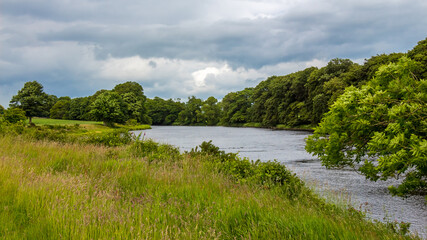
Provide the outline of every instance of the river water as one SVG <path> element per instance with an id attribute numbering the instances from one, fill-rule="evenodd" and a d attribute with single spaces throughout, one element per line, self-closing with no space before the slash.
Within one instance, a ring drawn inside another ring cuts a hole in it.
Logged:
<path id="1" fill-rule="evenodd" d="M 329 170 L 322 166 L 319 160 L 307 153 L 304 148 L 305 144 L 305 138 L 311 133 L 303 131 L 277 131 L 265 129 L 251 128 L 209 127 L 169 126 L 152 126 L 152 129 L 143 131 L 145 140 L 150 138 L 158 142 L 170 144 L 179 147 L 181 151 L 188 151 L 206 141 L 212 140 L 212 143 L 227 152 L 239 153 L 239 156 L 255 160 L 259 159 L 263 161 L 276 160 L 284 164 L 301 178 L 305 180 L 309 186 L 315 188 L 318 193 L 326 198 L 337 199 L 349 202 L 356 208 L 367 212 L 369 218 L 382 221 L 386 220 L 411 223 L 411 232 L 417 232 L 421 237 L 427 238 L 427 207 L 423 196 L 416 196 L 405 199 L 393 197 L 388 193 L 387 186 L 391 185 L 394 181 L 384 181 L 372 182 L 350 169 Z M 142 131 L 135 131 L 136 135 Z"/>

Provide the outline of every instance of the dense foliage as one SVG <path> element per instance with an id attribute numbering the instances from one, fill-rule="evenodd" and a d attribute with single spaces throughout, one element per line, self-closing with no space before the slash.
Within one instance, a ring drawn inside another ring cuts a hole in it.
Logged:
<path id="1" fill-rule="evenodd" d="M 167 100 L 157 97 L 151 99 L 147 99 L 147 115 L 152 119 L 152 124 L 157 125 L 172 125 L 178 118 L 179 113 L 184 109 L 185 104 L 178 101 L 175 101 L 171 99 Z"/>
<path id="2" fill-rule="evenodd" d="M 5 110 L 3 115 L 3 119 L 8 122 L 11 123 L 16 123 L 21 121 L 25 121 L 26 119 L 25 111 L 19 108 L 10 108 L 6 110 Z"/>
<path id="3" fill-rule="evenodd" d="M 390 191 L 394 194 L 402 196 L 409 194 L 427 194 L 427 80 L 419 79 L 414 73 L 420 71 L 420 64 L 403 56 L 397 63 L 392 63 L 380 67 L 374 78 L 361 88 L 351 87 L 346 90 L 331 107 L 331 109 L 316 129 L 314 134 L 308 138 L 306 147 L 308 151 L 318 156 L 326 167 L 334 167 L 351 166 L 363 173 L 368 178 L 375 181 L 379 179 L 385 180 L 391 177 L 403 178 L 403 182 L 398 186 L 390 187 Z"/>
<path id="4" fill-rule="evenodd" d="M 95 100 L 91 106 L 92 109 L 90 113 L 94 118 L 94 120 L 103 121 L 105 125 L 111 126 L 114 122 L 123 123 L 125 120 L 125 113 L 127 110 L 126 105 L 124 101 L 119 94 L 113 91 L 106 91 L 97 96 Z"/>

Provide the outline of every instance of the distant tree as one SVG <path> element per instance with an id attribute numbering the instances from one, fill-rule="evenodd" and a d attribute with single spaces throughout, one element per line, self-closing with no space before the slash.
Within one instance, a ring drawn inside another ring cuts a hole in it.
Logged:
<path id="1" fill-rule="evenodd" d="M 119 94 L 127 105 L 127 114 L 126 118 L 131 119 L 135 119 L 141 123 L 151 123 L 151 120 L 147 114 L 146 104 L 146 96 L 144 95 L 143 88 L 139 83 L 129 81 L 124 83 L 116 85 L 113 90 L 115 92 Z"/>
<path id="2" fill-rule="evenodd" d="M 146 105 L 147 107 L 147 112 L 148 116 L 152 119 L 152 124 L 157 125 L 172 125 L 178 118 L 179 113 L 184 109 L 185 104 L 178 101 L 175 101 L 171 99 L 167 100 L 157 97 L 153 99 L 147 99 Z"/>
<path id="3" fill-rule="evenodd" d="M 0 115 L 2 115 L 4 113 L 5 109 L 1 104 L 0 106 Z"/>
<path id="4" fill-rule="evenodd" d="M 70 108 L 71 99 L 68 97 L 61 97 L 50 110 L 50 118 L 57 119 L 67 119 L 69 114 Z"/>
<path id="5" fill-rule="evenodd" d="M 253 88 L 247 88 L 243 90 L 236 92 L 232 92 L 226 95 L 223 99 L 221 104 L 222 110 L 221 124 L 228 125 L 241 124 L 245 123 L 250 122 L 251 116 L 250 112 L 252 104 Z"/>
<path id="6" fill-rule="evenodd" d="M 329 106 L 336 98 L 338 96 L 343 93 L 344 88 L 347 86 L 344 80 L 348 73 L 352 71 L 354 68 L 355 63 L 348 59 L 344 59 L 334 58 L 324 67 L 312 72 L 307 80 L 307 87 L 308 95 L 306 103 L 309 108 L 311 104 L 311 122 L 315 124 L 319 123 L 325 113 L 329 111 Z M 334 89 L 331 91 L 330 86 Z"/>
<path id="7" fill-rule="evenodd" d="M 418 68 L 421 70 L 415 74 L 420 78 L 427 79 L 427 38 L 423 40 L 418 42 L 418 43 L 413 49 L 408 52 L 408 57 L 420 63 L 422 67 Z"/>
<path id="8" fill-rule="evenodd" d="M 71 99 L 68 113 L 66 116 L 67 119 L 78 120 L 93 120 L 93 116 L 89 113 L 91 109 L 90 107 L 93 101 L 92 102 L 93 97 L 81 97 L 79 98 L 75 98 Z"/>
<path id="9" fill-rule="evenodd" d="M 92 104 L 90 114 L 93 116 L 95 120 L 104 122 L 104 125 L 111 126 L 115 123 L 122 123 L 127 120 L 126 115 L 127 107 L 123 100 L 118 93 L 111 91 L 106 91 L 97 96 L 96 100 Z"/>
<path id="10" fill-rule="evenodd" d="M 24 121 L 26 120 L 25 111 L 19 108 L 10 108 L 4 111 L 3 119 L 10 123 L 16 123 L 20 121 Z"/>
<path id="11" fill-rule="evenodd" d="M 363 75 L 360 82 L 364 84 L 365 83 L 373 78 L 380 67 L 383 65 L 391 63 L 396 63 L 400 58 L 404 56 L 404 54 L 402 53 L 393 53 L 389 54 L 379 54 L 368 59 L 365 59 L 365 61 L 363 65 L 361 70 Z M 361 86 L 360 83 L 359 86 Z"/>
<path id="12" fill-rule="evenodd" d="M 184 109 L 179 113 L 178 120 L 181 124 L 186 125 L 196 125 L 203 124 L 204 126 L 203 116 L 201 110 L 202 105 L 203 101 L 201 99 L 194 97 L 196 96 L 192 96 L 190 97 L 189 97 L 187 102 L 185 105 Z"/>
<path id="13" fill-rule="evenodd" d="M 349 87 L 332 106 L 330 110 L 322 120 L 312 136 L 307 139 L 306 150 L 318 156 L 325 167 L 338 167 L 349 166 L 355 168 L 371 180 L 394 178 L 404 178 L 399 186 L 393 186 L 389 188 L 392 194 L 403 196 L 410 194 L 427 194 L 427 81 L 418 79 L 413 73 L 419 71 L 419 64 L 403 56 L 397 63 L 392 63 L 380 67 L 374 78 L 361 88 Z"/>
<path id="14" fill-rule="evenodd" d="M 119 94 L 119 95 L 123 95 L 127 93 L 133 93 L 136 98 L 141 99 L 141 100 L 146 98 L 143 91 L 143 87 L 138 83 L 129 81 L 124 83 L 116 85 L 113 90 L 115 92 Z"/>
<path id="15" fill-rule="evenodd" d="M 51 108 L 55 105 L 58 100 L 57 96 L 53 95 L 47 94 L 46 104 L 45 102 L 44 107 L 43 113 L 39 116 L 44 117 L 48 117 L 50 116 L 50 112 Z"/>
<path id="16" fill-rule="evenodd" d="M 218 100 L 214 97 L 212 96 L 208 98 L 208 99 L 204 101 L 202 106 L 201 109 L 206 125 L 211 126 L 217 125 L 220 119 L 221 110 L 218 104 Z"/>
<path id="17" fill-rule="evenodd" d="M 10 102 L 10 107 L 16 107 L 20 108 L 25 111 L 25 115 L 29 118 L 30 125 L 32 122 L 32 118 L 36 116 L 42 116 L 44 112 L 49 101 L 48 94 L 44 93 L 42 85 L 36 81 L 27 82 L 21 90 L 19 90 L 17 95 L 13 96 Z"/>

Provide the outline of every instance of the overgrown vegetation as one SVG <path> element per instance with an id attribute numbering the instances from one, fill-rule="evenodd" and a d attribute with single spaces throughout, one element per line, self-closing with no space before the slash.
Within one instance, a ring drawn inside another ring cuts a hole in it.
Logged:
<path id="1" fill-rule="evenodd" d="M 0 235 L 2 239 L 160 239 L 168 238 L 179 239 L 353 239 L 406 239 L 417 238 L 405 235 L 405 228 L 395 224 L 372 223 L 364 219 L 363 213 L 343 205 L 339 206 L 324 202 L 314 194 L 296 177 L 283 166 L 275 162 L 260 163 L 242 159 L 234 154 L 228 154 L 207 142 L 191 152 L 182 154 L 176 148 L 131 136 L 128 142 L 126 133 L 118 130 L 100 132 L 102 140 L 91 143 L 84 137 L 79 137 L 79 132 L 83 134 L 89 130 L 76 126 L 46 126 L 29 127 L 23 123 L 11 124 L 3 121 L 0 126 Z M 121 144 L 109 144 L 117 141 Z"/>

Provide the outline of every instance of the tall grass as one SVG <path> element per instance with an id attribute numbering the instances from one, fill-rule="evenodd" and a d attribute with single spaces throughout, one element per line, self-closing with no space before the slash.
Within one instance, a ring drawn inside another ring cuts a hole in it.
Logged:
<path id="1" fill-rule="evenodd" d="M 405 239 L 410 237 L 396 234 L 383 224 L 374 224 L 364 220 L 360 214 L 324 203 L 311 194 L 301 195 L 296 199 L 290 199 L 279 188 L 239 181 L 222 171 L 216 171 L 212 161 L 207 161 L 208 156 L 177 153 L 170 147 L 147 142 L 113 148 L 88 144 L 39 141 L 31 141 L 19 136 L 2 136 L 0 140 L 0 212 L 0 239 L 7 239 Z M 175 156 L 174 160 L 167 156 Z"/>

